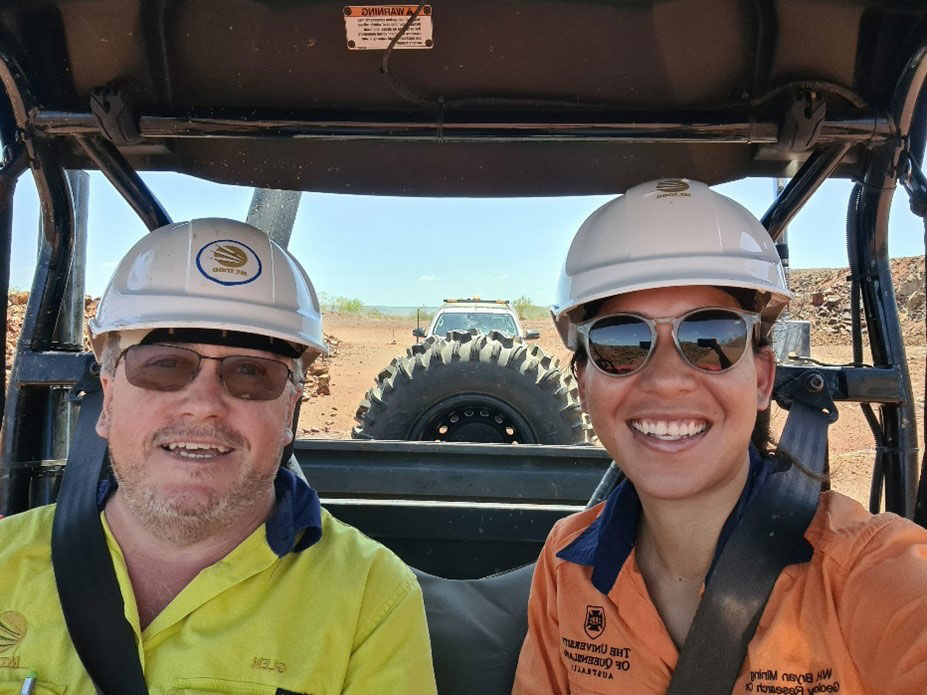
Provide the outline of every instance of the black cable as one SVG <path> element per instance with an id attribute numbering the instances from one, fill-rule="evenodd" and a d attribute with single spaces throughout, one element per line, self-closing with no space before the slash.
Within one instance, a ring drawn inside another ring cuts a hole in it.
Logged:
<path id="1" fill-rule="evenodd" d="M 774 88 L 762 95 L 753 99 L 748 102 L 751 107 L 761 106 L 785 92 L 799 90 L 804 90 L 834 94 L 842 98 L 858 109 L 866 109 L 869 105 L 866 99 L 852 90 L 832 81 L 826 80 L 799 80 L 785 83 Z"/>
<path id="2" fill-rule="evenodd" d="M 884 466 L 881 458 L 882 444 L 882 434 L 880 424 L 871 405 L 867 403 L 861 403 L 860 407 L 871 430 L 876 443 L 876 452 L 870 488 L 869 505 L 870 512 L 874 514 L 881 512 L 881 502 L 885 476 Z"/>
<path id="3" fill-rule="evenodd" d="M 851 284 L 850 293 L 851 305 L 853 366 L 861 366 L 863 361 L 862 331 L 860 297 L 861 289 L 856 245 L 859 225 L 858 217 L 859 205 L 862 196 L 863 186 L 858 183 L 852 189 L 848 204 L 846 221 L 847 227 L 847 250 Z M 869 498 L 869 508 L 872 513 L 878 513 L 881 508 L 881 501 L 885 475 L 882 455 L 883 435 L 880 424 L 871 405 L 867 403 L 861 403 L 860 407 L 872 433 L 875 444 L 875 452 Z"/>
<path id="4" fill-rule="evenodd" d="M 918 160 L 909 150 L 904 149 L 899 160 L 897 177 L 909 195 L 910 211 L 924 220 L 925 232 L 924 231 L 925 259 L 927 259 L 927 178 L 921 169 Z M 914 518 L 918 524 L 927 525 L 927 469 L 927 380 L 925 378 L 922 414 L 922 453 L 920 474 Z M 927 295 L 927 274 L 925 274 L 924 285 L 925 295 Z M 927 353 L 925 353 L 925 373 L 927 373 Z M 925 315 L 925 327 L 927 327 L 927 315 Z"/>
<path id="5" fill-rule="evenodd" d="M 851 331 L 853 363 L 858 366 L 862 361 L 862 330 L 860 314 L 860 285 L 858 271 L 858 259 L 856 251 L 856 243 L 858 235 L 858 209 L 862 193 L 862 187 L 858 184 L 852 189 L 848 204 L 846 219 L 846 241 L 851 284 L 850 294 L 851 306 L 851 318 L 852 322 Z"/>
<path id="6" fill-rule="evenodd" d="M 435 106 L 441 109 L 477 107 L 508 107 L 532 109 L 542 108 L 583 109 L 606 109 L 621 108 L 618 104 L 582 100 L 535 97 L 461 97 L 450 99 L 440 95 L 434 96 L 400 83 L 389 70 L 389 62 L 396 45 L 423 11 L 428 2 L 420 2 L 413 13 L 393 38 L 384 53 L 380 70 L 392 90 L 403 99 L 422 106 Z M 796 80 L 779 85 L 759 96 L 748 101 L 736 102 L 721 105 L 721 109 L 742 109 L 746 107 L 754 108 L 766 104 L 787 91 L 806 90 L 837 95 L 860 110 L 868 108 L 868 101 L 856 92 L 838 83 L 827 80 Z"/>
<path id="7" fill-rule="evenodd" d="M 921 445 L 922 449 L 921 470 L 921 490 L 925 489 L 923 478 L 927 473 L 927 352 L 925 352 L 925 376 L 922 415 L 922 434 Z M 927 216 L 923 216 L 925 231 L 924 235 L 925 253 L 925 262 L 927 262 Z M 927 272 L 925 272 L 924 281 L 924 285 L 925 297 L 927 297 Z M 925 331 L 927 331 L 927 311 L 925 311 Z M 920 499 L 918 500 L 924 505 L 924 500 Z M 916 166 L 915 162 L 912 166 Z"/>
<path id="8" fill-rule="evenodd" d="M 394 79 L 389 69 L 389 60 L 397 43 L 423 11 L 427 2 L 420 2 L 415 11 L 393 38 L 384 53 L 380 70 L 389 85 L 398 95 L 407 100 L 420 105 L 441 105 L 443 101 L 442 97 L 434 98 L 429 97 L 423 93 L 403 85 Z"/>

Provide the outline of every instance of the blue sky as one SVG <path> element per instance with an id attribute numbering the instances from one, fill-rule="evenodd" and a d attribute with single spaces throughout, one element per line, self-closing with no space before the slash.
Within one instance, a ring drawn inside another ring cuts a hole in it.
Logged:
<path id="1" fill-rule="evenodd" d="M 396 306 L 438 305 L 445 296 L 476 296 L 511 299 L 525 294 L 538 304 L 551 304 L 560 267 L 573 234 L 586 216 L 611 196 L 511 199 L 449 199 L 358 196 L 306 193 L 302 197 L 290 247 L 303 263 L 318 290 L 330 296 L 359 297 L 365 304 Z M 87 293 L 99 297 L 119 258 L 147 231 L 133 212 L 99 172 L 91 174 Z M 825 183 L 789 227 L 791 267 L 838 267 L 847 265 L 844 232 L 845 209 L 851 183 L 837 180 Z M 245 220 L 254 189 L 219 184 L 172 173 L 147 173 L 142 176 L 175 220 L 217 215 Z M 13 261 L 10 284 L 19 289 L 29 289 L 36 258 L 39 204 L 30 174 L 21 178 L 14 201 Z M 906 194 L 899 188 L 895 195 L 891 214 L 889 246 L 892 256 L 923 255 L 923 224 L 908 211 Z M 716 187 L 760 216 L 770 204 L 774 193 L 773 179 L 749 179 Z"/>

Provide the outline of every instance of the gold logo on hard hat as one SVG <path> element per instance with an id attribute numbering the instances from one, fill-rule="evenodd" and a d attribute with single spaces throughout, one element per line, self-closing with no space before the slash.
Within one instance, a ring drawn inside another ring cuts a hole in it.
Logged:
<path id="1" fill-rule="evenodd" d="M 667 179 L 656 182 L 656 188 L 657 190 L 668 193 L 681 193 L 689 189 L 689 185 L 684 181 L 680 179 Z"/>
<path id="2" fill-rule="evenodd" d="M 226 267 L 233 268 L 239 268 L 247 263 L 247 256 L 245 251 L 233 245 L 226 245 L 224 246 L 217 246 L 213 251 L 212 259 Z"/>
<path id="3" fill-rule="evenodd" d="M 7 611 L 0 614 L 0 653 L 7 651 L 13 648 L 21 642 L 25 635 L 27 630 L 27 625 L 25 617 L 21 613 L 14 611 Z"/>
<path id="4" fill-rule="evenodd" d="M 195 265 L 200 274 L 209 281 L 226 286 L 236 286 L 250 283 L 261 276 L 263 265 L 257 253 L 245 243 L 234 239 L 220 239 L 204 244 L 195 255 Z"/>

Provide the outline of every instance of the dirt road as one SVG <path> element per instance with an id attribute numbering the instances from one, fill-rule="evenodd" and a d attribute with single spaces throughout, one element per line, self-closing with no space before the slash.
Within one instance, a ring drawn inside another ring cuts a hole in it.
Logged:
<path id="1" fill-rule="evenodd" d="M 410 334 L 415 325 L 413 320 L 395 319 L 363 319 L 352 316 L 330 314 L 325 317 L 325 331 L 338 339 L 338 352 L 330 363 L 330 395 L 314 395 L 302 405 L 299 436 L 310 438 L 349 438 L 354 422 L 354 413 L 365 393 L 373 385 L 377 374 L 387 366 L 393 357 L 401 354 L 416 339 Z M 840 419 L 830 429 L 830 458 L 833 487 L 868 505 L 870 473 L 875 452 L 871 434 L 859 407 L 847 403 L 841 408 Z M 527 321 L 527 327 L 541 331 L 539 345 L 564 361 L 568 356 L 549 321 Z M 912 371 L 913 391 L 918 400 L 924 392 L 924 370 L 925 348 L 921 339 L 920 344 L 908 347 L 908 356 Z M 850 347 L 817 346 L 812 349 L 812 357 L 826 363 L 841 364 L 851 361 Z M 785 420 L 785 414 L 775 408 L 772 419 L 774 429 L 781 428 Z"/>

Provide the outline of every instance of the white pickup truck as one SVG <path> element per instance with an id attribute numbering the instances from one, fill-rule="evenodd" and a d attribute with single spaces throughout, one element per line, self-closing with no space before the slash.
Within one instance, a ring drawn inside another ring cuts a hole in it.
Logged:
<path id="1" fill-rule="evenodd" d="M 452 331 L 468 331 L 474 329 L 480 333 L 487 334 L 495 330 L 510 337 L 525 339 L 538 339 L 539 331 L 525 331 L 519 321 L 518 315 L 508 300 L 483 300 L 478 297 L 458 299 L 446 299 L 435 313 L 427 332 L 418 326 L 411 332 L 418 338 L 425 338 L 433 336 L 445 336 Z"/>

